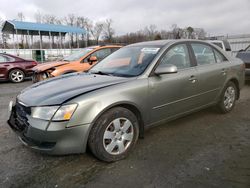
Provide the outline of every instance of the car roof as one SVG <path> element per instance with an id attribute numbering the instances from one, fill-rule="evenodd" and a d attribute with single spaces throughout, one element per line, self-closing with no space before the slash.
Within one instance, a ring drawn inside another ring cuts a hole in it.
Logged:
<path id="1" fill-rule="evenodd" d="M 19 57 L 14 55 L 3 52 L 3 54 L 1 51 L 0 55 L 2 55 L 14 57 L 18 57 L 19 59 Z"/>
<path id="2" fill-rule="evenodd" d="M 219 43 L 223 43 L 223 40 L 205 40 L 206 42 Z"/>
<path id="3" fill-rule="evenodd" d="M 179 42 L 195 42 L 208 43 L 207 41 L 195 39 L 173 39 L 171 40 L 161 40 L 149 41 L 136 43 L 129 45 L 128 46 L 128 47 L 135 46 L 155 46 L 162 47 L 168 44 L 173 44 Z"/>
<path id="4" fill-rule="evenodd" d="M 123 46 L 121 45 L 97 45 L 95 46 L 90 46 L 86 48 L 90 48 L 95 49 L 100 48 L 110 48 L 114 47 L 119 48 Z"/>

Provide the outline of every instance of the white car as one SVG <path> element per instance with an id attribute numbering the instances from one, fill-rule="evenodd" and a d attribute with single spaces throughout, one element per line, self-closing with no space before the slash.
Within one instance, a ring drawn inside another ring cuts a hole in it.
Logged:
<path id="1" fill-rule="evenodd" d="M 232 55 L 231 47 L 228 41 L 226 40 L 206 40 L 207 42 L 212 43 L 218 46 L 225 51 L 230 55 Z"/>

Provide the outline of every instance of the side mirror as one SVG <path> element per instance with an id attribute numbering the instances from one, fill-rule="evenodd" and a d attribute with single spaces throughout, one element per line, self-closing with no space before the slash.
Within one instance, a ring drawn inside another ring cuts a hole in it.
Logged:
<path id="1" fill-rule="evenodd" d="M 97 57 L 96 56 L 92 56 L 88 58 L 88 63 L 91 65 L 96 62 L 97 62 Z"/>
<path id="2" fill-rule="evenodd" d="M 177 68 L 176 66 L 171 64 L 168 64 L 164 66 L 158 66 L 155 71 L 155 73 L 156 75 L 167 74 L 177 73 Z"/>

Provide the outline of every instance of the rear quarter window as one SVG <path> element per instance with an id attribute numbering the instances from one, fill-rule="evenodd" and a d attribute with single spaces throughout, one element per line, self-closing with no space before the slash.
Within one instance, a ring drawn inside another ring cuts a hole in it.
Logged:
<path id="1" fill-rule="evenodd" d="M 214 53 L 216 58 L 216 62 L 219 63 L 223 62 L 228 61 L 225 56 L 221 54 L 221 53 L 214 49 Z"/>

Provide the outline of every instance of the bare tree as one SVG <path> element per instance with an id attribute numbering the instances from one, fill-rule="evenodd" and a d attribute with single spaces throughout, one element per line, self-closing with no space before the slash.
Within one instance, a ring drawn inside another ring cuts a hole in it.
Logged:
<path id="1" fill-rule="evenodd" d="M 34 14 L 35 20 L 37 23 L 42 23 L 42 15 L 40 11 L 38 11 Z"/>
<path id="2" fill-rule="evenodd" d="M 3 20 L 0 16 L 0 42 L 1 48 L 4 47 L 3 35 L 2 30 L 3 24 Z"/>
<path id="3" fill-rule="evenodd" d="M 23 13 L 21 12 L 20 11 L 17 15 L 19 21 L 24 21 L 25 19 L 25 17 Z M 21 42 L 20 47 L 23 48 L 24 48 L 24 36 L 22 33 L 21 38 Z M 27 38 L 26 36 L 26 40 L 27 42 Z"/>
<path id="4" fill-rule="evenodd" d="M 173 24 L 171 28 L 172 28 L 172 36 L 173 34 L 172 38 L 175 39 L 180 39 L 181 38 L 183 33 L 183 29 L 180 28 L 176 25 L 178 24 Z"/>
<path id="5" fill-rule="evenodd" d="M 42 18 L 42 22 L 45 23 L 52 24 L 56 24 L 57 20 L 57 17 L 55 15 L 49 14 L 45 14 Z"/>
<path id="6" fill-rule="evenodd" d="M 104 23 L 103 31 L 104 35 L 105 36 L 103 36 L 106 41 L 111 42 L 112 42 L 113 37 L 115 33 L 115 32 L 112 26 L 113 20 L 111 19 L 106 19 Z"/>
<path id="7" fill-rule="evenodd" d="M 25 17 L 23 13 L 21 12 L 20 11 L 17 15 L 19 21 L 24 21 L 25 19 Z"/>
<path id="8" fill-rule="evenodd" d="M 156 27 L 157 29 L 156 25 L 152 24 L 148 26 L 147 25 L 144 29 L 144 32 L 147 37 L 149 40 L 153 40 L 155 37 L 157 32 L 156 31 Z"/>
<path id="9" fill-rule="evenodd" d="M 172 36 L 171 35 L 172 33 L 170 31 L 162 30 L 161 29 L 160 34 L 162 39 L 171 39 Z"/>
<path id="10" fill-rule="evenodd" d="M 99 40 L 100 36 L 103 31 L 104 23 L 102 22 L 96 22 L 92 28 L 90 29 L 92 30 L 90 30 L 93 37 L 96 41 L 97 45 L 99 44 Z"/>
<path id="11" fill-rule="evenodd" d="M 91 20 L 87 18 L 85 21 L 84 26 L 85 24 L 86 32 L 86 43 L 87 41 L 86 45 L 87 47 L 90 43 L 90 31 L 93 26 L 92 21 Z"/>
<path id="12" fill-rule="evenodd" d="M 75 26 L 77 21 L 77 19 L 75 15 L 73 14 L 69 14 L 68 16 L 64 17 L 64 21 L 66 24 L 67 25 L 71 26 Z M 72 34 L 70 34 L 70 39 L 71 47 L 75 46 L 74 45 L 74 35 Z"/>
<path id="13" fill-rule="evenodd" d="M 188 37 L 186 38 L 191 39 L 193 38 L 193 35 L 194 29 L 190 26 L 186 28 L 187 34 L 188 32 Z"/>
<path id="14" fill-rule="evenodd" d="M 59 20 L 55 15 L 49 14 L 44 14 L 46 15 L 42 16 L 42 23 L 53 24 L 58 24 Z M 52 47 L 55 47 L 54 37 L 52 34 L 51 38 L 52 42 Z"/>
<path id="15" fill-rule="evenodd" d="M 89 33 L 92 28 L 92 22 L 87 18 L 82 16 L 78 16 L 80 17 L 77 17 L 77 26 L 85 30 L 86 34 L 86 46 L 88 45 L 89 41 Z M 85 40 L 85 36 L 84 32 L 81 36 L 81 40 L 83 41 Z"/>
<path id="16" fill-rule="evenodd" d="M 204 29 L 202 28 L 194 28 L 194 37 L 197 39 L 205 39 L 207 34 L 206 33 Z"/>
<path id="17" fill-rule="evenodd" d="M 2 32 L 2 28 L 5 22 L 1 17 L 0 19 L 0 46 L 1 44 L 3 48 L 8 48 L 8 40 L 10 39 L 10 35 L 6 33 L 4 33 Z"/>

